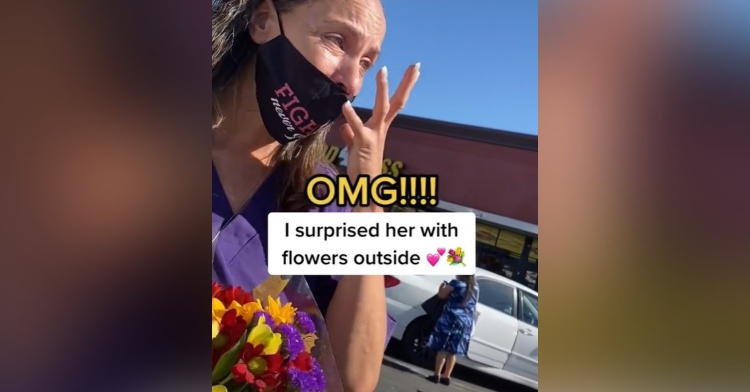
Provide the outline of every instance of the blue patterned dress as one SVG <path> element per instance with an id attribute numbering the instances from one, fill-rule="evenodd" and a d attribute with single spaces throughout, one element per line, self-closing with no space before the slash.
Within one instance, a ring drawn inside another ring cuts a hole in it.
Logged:
<path id="1" fill-rule="evenodd" d="M 474 290 L 470 299 L 464 304 L 464 298 L 468 288 L 465 282 L 454 279 L 448 284 L 454 288 L 451 293 L 430 337 L 428 343 L 428 347 L 435 352 L 445 352 L 463 356 L 467 353 L 474 321 L 474 315 L 479 294 L 479 289 L 478 284 L 474 283 Z"/>

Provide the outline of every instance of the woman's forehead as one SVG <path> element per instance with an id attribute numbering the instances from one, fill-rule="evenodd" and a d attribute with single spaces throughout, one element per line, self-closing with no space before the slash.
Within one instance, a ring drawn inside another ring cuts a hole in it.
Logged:
<path id="1" fill-rule="evenodd" d="M 348 27 L 355 34 L 365 37 L 383 37 L 385 33 L 385 18 L 380 0 L 315 0 L 310 3 L 307 11 L 311 22 L 318 24 L 337 24 Z"/>

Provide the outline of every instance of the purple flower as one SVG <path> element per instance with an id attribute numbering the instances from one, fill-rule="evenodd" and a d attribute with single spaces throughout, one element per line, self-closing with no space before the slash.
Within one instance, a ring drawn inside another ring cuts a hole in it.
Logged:
<path id="1" fill-rule="evenodd" d="M 311 371 L 313 377 L 314 377 L 318 390 L 323 391 L 326 389 L 326 381 L 325 376 L 322 370 L 319 366 L 317 362 L 314 362 L 313 368 Z"/>
<path id="2" fill-rule="evenodd" d="M 265 324 L 269 326 L 271 329 L 275 329 L 275 324 L 273 319 L 267 312 L 263 311 L 258 311 L 254 313 L 252 323 L 257 325 L 258 322 L 260 317 L 263 316 L 265 320 Z"/>
<path id="3" fill-rule="evenodd" d="M 297 326 L 301 329 L 303 333 L 314 333 L 316 329 L 315 324 L 311 317 L 306 313 L 299 310 L 296 314 L 296 322 Z"/>
<path id="4" fill-rule="evenodd" d="M 326 385 L 324 374 L 316 362 L 309 373 L 295 368 L 291 368 L 287 370 L 288 382 L 287 386 L 289 390 L 297 392 L 321 392 L 325 391 Z"/>
<path id="5" fill-rule="evenodd" d="M 301 336 L 296 327 L 290 324 L 282 324 L 275 330 L 282 335 L 282 347 L 288 354 L 291 360 L 295 359 L 299 353 L 305 350 L 305 346 Z"/>

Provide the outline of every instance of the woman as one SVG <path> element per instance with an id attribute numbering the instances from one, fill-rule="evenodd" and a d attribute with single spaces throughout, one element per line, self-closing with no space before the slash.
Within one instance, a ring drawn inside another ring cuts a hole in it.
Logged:
<path id="1" fill-rule="evenodd" d="M 385 21 L 380 0 L 214 0 L 212 21 L 213 167 L 212 237 L 214 241 L 213 281 L 251 289 L 268 277 L 266 268 L 267 216 L 272 211 L 348 211 L 337 207 L 315 208 L 305 198 L 305 182 L 315 174 L 335 172 L 323 164 L 325 136 L 333 121 L 343 113 L 346 122 L 340 129 L 349 147 L 348 175 L 353 178 L 362 175 L 380 175 L 386 132 L 391 122 L 406 102 L 419 73 L 418 65 L 409 68 L 393 97 L 389 99 L 385 66 L 377 75 L 376 103 L 371 118 L 363 124 L 349 103 L 359 92 L 364 76 L 377 59 L 385 32 Z M 373 391 L 378 380 L 386 333 L 384 276 L 347 276 L 336 282 L 330 277 L 306 277 L 316 299 L 325 315 L 333 351 L 345 391 Z M 355 212 L 382 212 L 382 207 L 354 207 Z"/>
<path id="2" fill-rule="evenodd" d="M 449 283 L 443 283 L 438 292 L 439 297 L 447 301 L 431 335 L 428 344 L 429 348 L 437 353 L 434 374 L 426 378 L 432 382 L 450 385 L 450 378 L 456 362 L 456 355 L 466 355 L 473 327 L 479 292 L 479 288 L 474 275 L 460 275 Z"/>

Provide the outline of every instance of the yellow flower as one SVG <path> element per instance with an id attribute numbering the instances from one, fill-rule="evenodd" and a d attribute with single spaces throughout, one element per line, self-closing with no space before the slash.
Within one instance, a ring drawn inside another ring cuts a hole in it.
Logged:
<path id="1" fill-rule="evenodd" d="M 212 298 L 212 315 L 213 319 L 218 320 L 220 321 L 227 309 L 226 309 L 221 301 L 216 298 Z"/>
<path id="2" fill-rule="evenodd" d="M 229 308 L 230 309 L 234 309 L 237 311 L 237 315 L 242 317 L 246 321 L 249 323 L 252 319 L 253 315 L 258 311 L 263 310 L 263 308 L 259 300 L 248 303 L 244 305 L 239 304 L 237 301 L 233 301 Z"/>
<path id="3" fill-rule="evenodd" d="M 216 386 L 212 386 L 212 392 L 226 392 L 228 391 L 226 387 L 222 385 L 218 385 Z"/>
<path id="4" fill-rule="evenodd" d="M 220 322 L 219 322 L 214 319 L 213 321 L 212 319 L 212 339 L 216 338 L 218 335 L 220 331 Z"/>
<path id="5" fill-rule="evenodd" d="M 219 334 L 220 330 L 221 320 L 223 316 L 227 311 L 221 301 L 215 298 L 212 298 L 212 340 L 216 338 Z"/>
<path id="6" fill-rule="evenodd" d="M 457 255 L 463 256 L 463 251 L 461 247 L 457 247 L 455 251 Z"/>
<path id="7" fill-rule="evenodd" d="M 238 316 L 241 316 L 248 324 L 252 319 L 253 315 L 258 311 L 263 310 L 262 304 L 259 300 L 242 305 L 236 301 L 233 301 L 229 308 L 225 308 L 222 302 L 216 298 L 212 298 L 212 319 L 220 323 L 223 316 L 228 310 L 236 310 Z"/>
<path id="8" fill-rule="evenodd" d="M 449 263 L 453 263 L 454 261 L 454 257 L 449 255 L 447 258 L 447 260 Z"/>
<path id="9" fill-rule="evenodd" d="M 269 296 L 268 298 L 267 313 L 273 318 L 276 325 L 285 324 L 290 324 L 294 322 L 294 318 L 296 313 L 296 308 L 292 307 L 291 303 L 287 303 L 282 307 L 280 299 L 274 299 Z"/>
<path id="10" fill-rule="evenodd" d="M 226 310 L 223 304 L 217 298 L 212 298 L 212 339 L 216 337 L 219 333 L 221 319 L 224 314 Z"/>
<path id="11" fill-rule="evenodd" d="M 281 333 L 274 333 L 272 329 L 265 323 L 265 317 L 259 317 L 258 325 L 253 328 L 248 335 L 247 342 L 256 347 L 263 344 L 264 349 L 261 355 L 271 355 L 276 354 L 279 350 L 282 342 Z"/>

